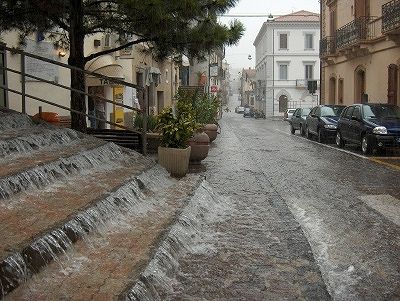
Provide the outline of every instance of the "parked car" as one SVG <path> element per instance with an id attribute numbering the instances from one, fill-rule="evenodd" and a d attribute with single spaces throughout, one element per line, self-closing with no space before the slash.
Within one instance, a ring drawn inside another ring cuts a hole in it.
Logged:
<path id="1" fill-rule="evenodd" d="M 336 137 L 337 123 L 339 117 L 345 106 L 337 105 L 320 105 L 315 107 L 314 107 L 306 118 L 306 134 L 307 138 L 311 139 L 313 135 L 317 137 L 318 142 L 324 142 L 330 138 L 334 139 Z"/>
<path id="2" fill-rule="evenodd" d="M 297 108 L 293 114 L 290 121 L 290 130 L 293 135 L 297 129 L 303 137 L 305 135 L 305 131 L 306 125 L 305 127 L 306 122 L 306 118 L 309 113 L 310 113 L 311 109 L 312 108 Z"/>
<path id="3" fill-rule="evenodd" d="M 344 110 L 339 120 L 336 137 L 336 143 L 339 147 L 343 147 L 347 142 L 359 144 L 361 147 L 362 153 L 366 155 L 371 154 L 375 150 L 382 150 L 386 148 L 400 148 L 400 107 L 388 104 L 369 104 L 357 104 L 349 106 Z"/>
<path id="4" fill-rule="evenodd" d="M 235 112 L 238 113 L 243 113 L 245 108 L 242 106 L 238 106 L 235 108 Z"/>
<path id="5" fill-rule="evenodd" d="M 291 108 L 287 109 L 284 113 L 284 117 L 283 115 L 284 120 L 289 121 L 290 121 L 291 118 L 293 114 L 296 109 L 294 108 Z"/>
<path id="6" fill-rule="evenodd" d="M 250 109 L 252 108 L 247 107 L 245 109 L 244 107 L 243 117 L 253 117 L 254 113 L 253 115 L 254 112 Z"/>

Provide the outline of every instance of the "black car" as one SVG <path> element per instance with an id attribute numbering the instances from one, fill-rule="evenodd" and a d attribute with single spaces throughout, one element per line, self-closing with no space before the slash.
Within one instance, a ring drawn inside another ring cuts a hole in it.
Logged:
<path id="1" fill-rule="evenodd" d="M 290 130 L 293 135 L 297 129 L 300 133 L 303 137 L 305 134 L 305 130 L 306 118 L 309 113 L 310 113 L 311 109 L 309 108 L 297 108 L 293 114 L 289 122 L 290 122 Z"/>
<path id="2" fill-rule="evenodd" d="M 252 109 L 247 107 L 244 109 L 243 116 L 244 117 L 253 117 L 254 115 L 254 113 Z"/>
<path id="3" fill-rule="evenodd" d="M 339 147 L 343 147 L 347 142 L 359 144 L 364 155 L 371 154 L 373 150 L 381 150 L 387 148 L 400 148 L 400 107 L 388 104 L 356 104 L 347 107 L 343 112 L 339 120 L 338 125 L 336 139 L 336 143 Z"/>
<path id="4" fill-rule="evenodd" d="M 341 113 L 345 107 L 340 105 L 320 105 L 313 108 L 309 114 L 306 119 L 306 136 L 311 140 L 312 136 L 316 136 L 319 142 L 323 142 L 330 138 L 335 138 L 336 134 L 337 122 Z"/>

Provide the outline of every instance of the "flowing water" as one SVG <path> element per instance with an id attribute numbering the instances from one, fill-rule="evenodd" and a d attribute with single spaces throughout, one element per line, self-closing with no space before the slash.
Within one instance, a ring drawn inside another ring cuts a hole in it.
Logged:
<path id="1" fill-rule="evenodd" d="M 45 126 L 35 126 L 33 131 L 28 131 L 26 134 L 22 133 L 22 136 L 15 136 L 21 133 L 21 129 L 16 129 L 9 131 L 5 134 L 0 132 L 0 142 L 0 162 L 4 157 L 12 155 L 16 156 L 23 154 L 55 145 L 67 144 L 79 138 L 77 132 L 70 129 L 62 128 L 53 128 Z"/>
<path id="2" fill-rule="evenodd" d="M 0 130 L 3 130 L 17 128 L 25 128 L 30 127 L 34 125 L 33 121 L 26 115 L 17 113 L 5 113 L 1 111 L 0 112 Z"/>
<path id="3" fill-rule="evenodd" d="M 217 195 L 213 193 L 211 187 L 204 181 L 172 227 L 164 240 L 157 250 L 152 259 L 135 284 L 121 299 L 132 301 L 154 301 L 163 300 L 162 296 L 168 295 L 172 296 L 179 284 L 175 277 L 179 267 L 179 259 L 188 253 L 197 254 L 208 254 L 214 252 L 214 246 L 202 243 L 207 235 L 211 235 L 203 225 L 211 221 L 216 222 L 225 218 L 225 213 L 236 209 L 228 207 L 228 203 L 225 198 Z"/>
<path id="4" fill-rule="evenodd" d="M 58 261 L 59 256 L 66 253 L 72 246 L 72 242 L 78 239 L 85 239 L 86 235 L 103 227 L 107 226 L 107 223 L 113 220 L 118 220 L 119 215 L 131 212 L 147 210 L 152 205 L 144 201 L 146 197 L 143 192 L 139 187 L 141 181 L 135 178 L 127 184 L 121 187 L 106 198 L 98 202 L 89 208 L 72 216 L 70 220 L 56 229 L 36 239 L 26 248 L 20 253 L 14 253 L 2 262 L 0 275 L 7 275 L 7 277 L 0 277 L 0 285 L 3 291 L 7 292 L 12 287 L 25 281 L 38 269 L 52 261 Z M 40 266 L 30 268 L 34 264 Z"/>
<path id="5" fill-rule="evenodd" d="M 68 175 L 77 173 L 93 167 L 103 166 L 108 162 L 111 164 L 112 159 L 122 159 L 126 156 L 118 146 L 112 143 L 108 143 L 97 148 L 85 151 L 67 158 L 61 158 L 48 164 L 37 166 L 33 168 L 14 175 L 7 176 L 0 179 L 0 200 L 4 199 L 29 188 L 42 188 L 52 183 L 61 178 L 64 178 Z"/>

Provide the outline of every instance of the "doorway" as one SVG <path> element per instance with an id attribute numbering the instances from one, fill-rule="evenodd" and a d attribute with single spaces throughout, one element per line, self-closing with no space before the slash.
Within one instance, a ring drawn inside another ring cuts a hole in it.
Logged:
<path id="1" fill-rule="evenodd" d="M 355 90 L 354 103 L 360 103 L 364 100 L 366 92 L 366 73 L 364 69 L 359 67 L 359 68 L 356 69 L 355 74 Z"/>
<path id="2" fill-rule="evenodd" d="M 398 75 L 398 66 L 394 64 L 392 64 L 388 66 L 388 103 L 391 104 L 397 105 L 398 89 L 399 84 Z"/>
<path id="3" fill-rule="evenodd" d="M 354 11 L 355 19 L 356 19 L 360 17 L 370 16 L 370 0 L 355 0 L 355 13 Z"/>
<path id="4" fill-rule="evenodd" d="M 157 113 L 159 113 L 163 110 L 164 106 L 164 92 L 162 91 L 157 91 Z"/>
<path id="5" fill-rule="evenodd" d="M 335 104 L 336 98 L 336 79 L 335 77 L 331 77 L 329 81 L 329 95 L 328 104 Z"/>
<path id="6" fill-rule="evenodd" d="M 285 112 L 288 108 L 288 99 L 286 95 L 281 95 L 279 98 L 279 112 Z"/>

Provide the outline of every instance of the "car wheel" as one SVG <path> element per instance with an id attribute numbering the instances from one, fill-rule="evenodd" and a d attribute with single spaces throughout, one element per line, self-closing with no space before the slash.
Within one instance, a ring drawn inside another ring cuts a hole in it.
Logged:
<path id="1" fill-rule="evenodd" d="M 364 135 L 361 140 L 361 148 L 362 152 L 364 155 L 368 155 L 372 153 L 372 150 L 371 145 L 370 145 L 366 135 Z"/>
<path id="2" fill-rule="evenodd" d="M 292 124 L 290 126 L 290 130 L 291 134 L 295 134 L 295 130 Z"/>
<path id="3" fill-rule="evenodd" d="M 336 137 L 336 144 L 339 148 L 343 148 L 345 144 L 345 143 L 340 132 L 338 130 Z"/>
<path id="4" fill-rule="evenodd" d="M 319 128 L 317 132 L 318 138 L 318 142 L 320 143 L 324 143 L 325 140 L 321 130 Z"/>
<path id="5" fill-rule="evenodd" d="M 305 136 L 305 131 L 304 133 L 303 125 L 300 125 L 300 129 L 299 129 L 301 136 Z"/>

